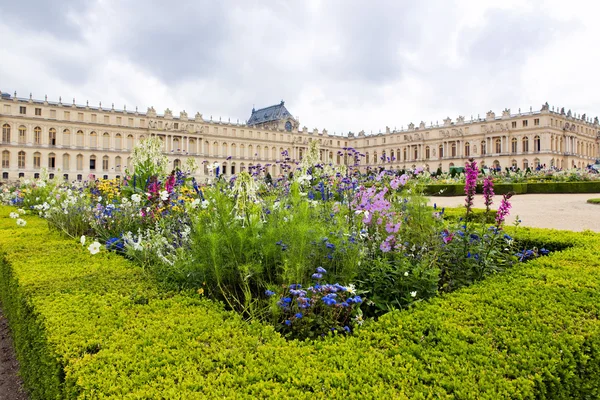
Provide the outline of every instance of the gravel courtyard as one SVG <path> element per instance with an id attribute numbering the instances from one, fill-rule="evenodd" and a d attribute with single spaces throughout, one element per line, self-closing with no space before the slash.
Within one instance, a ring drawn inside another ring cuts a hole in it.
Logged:
<path id="1" fill-rule="evenodd" d="M 582 231 L 587 229 L 600 232 L 600 205 L 586 203 L 587 199 L 594 198 L 600 198 L 600 194 L 534 194 L 516 195 L 511 198 L 512 207 L 507 222 L 511 225 L 518 214 L 522 226 L 578 231 Z M 430 196 L 429 201 L 430 206 L 436 203 L 438 207 L 454 207 L 464 205 L 464 197 L 438 197 Z M 485 208 L 482 195 L 477 195 L 475 201 L 475 208 Z M 495 195 L 492 209 L 497 209 L 503 196 Z"/>

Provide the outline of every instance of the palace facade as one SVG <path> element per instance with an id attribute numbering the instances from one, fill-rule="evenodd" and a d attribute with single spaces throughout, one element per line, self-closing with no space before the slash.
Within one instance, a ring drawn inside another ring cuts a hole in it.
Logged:
<path id="1" fill-rule="evenodd" d="M 462 166 L 471 156 L 484 166 L 534 168 L 540 165 L 559 168 L 581 168 L 593 163 L 599 157 L 600 124 L 597 117 L 593 119 L 543 105 L 539 111 L 513 113 L 507 108 L 498 117 L 490 110 L 484 118 L 466 120 L 462 115 L 454 121 L 447 117 L 442 124 L 410 124 L 407 129 L 393 130 L 371 135 L 349 133 L 343 136 L 331 135 L 325 130 L 302 128 L 283 103 L 253 111 L 245 124 L 206 119 L 198 112 L 192 118 L 183 110 L 176 117 L 168 108 L 161 116 L 151 107 L 144 112 L 107 108 L 71 103 L 53 102 L 17 97 L 0 91 L 1 162 L 2 181 L 41 176 L 42 168 L 51 176 L 74 180 L 122 177 L 131 161 L 130 152 L 137 142 L 151 136 L 160 138 L 164 144 L 164 150 L 173 168 L 183 166 L 187 158 L 193 157 L 199 166 L 197 178 L 208 178 L 210 174 L 208 165 L 217 163 L 227 176 L 260 164 L 275 177 L 282 172 L 279 163 L 285 150 L 293 160 L 300 160 L 313 140 L 319 140 L 321 160 L 325 163 L 353 165 L 354 161 L 346 149 L 352 148 L 365 155 L 360 162 L 361 169 L 382 167 L 400 169 L 423 167 L 434 172 L 438 167 L 446 171 L 453 166 Z"/>

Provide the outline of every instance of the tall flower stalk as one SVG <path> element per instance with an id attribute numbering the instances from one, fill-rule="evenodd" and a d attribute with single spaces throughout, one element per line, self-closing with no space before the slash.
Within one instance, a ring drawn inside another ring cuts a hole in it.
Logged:
<path id="1" fill-rule="evenodd" d="M 484 201 L 486 208 L 486 218 L 490 211 L 490 207 L 493 203 L 493 196 L 495 195 L 493 187 L 494 186 L 493 182 L 493 178 L 489 175 L 485 177 L 483 184 L 483 189 Z"/>
<path id="2" fill-rule="evenodd" d="M 509 199 L 513 196 L 514 192 L 510 192 L 504 195 L 496 215 L 496 226 L 499 230 L 509 212 L 511 205 Z"/>
<path id="3" fill-rule="evenodd" d="M 465 200 L 466 214 L 466 220 L 469 221 L 472 210 L 473 204 L 473 200 L 475 196 L 477 181 L 478 172 L 476 160 L 475 162 L 471 157 L 465 167 L 465 192 L 466 196 Z"/>

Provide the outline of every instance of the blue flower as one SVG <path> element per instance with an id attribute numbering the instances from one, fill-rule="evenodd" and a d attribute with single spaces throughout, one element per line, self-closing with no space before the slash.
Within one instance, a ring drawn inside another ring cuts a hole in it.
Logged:
<path id="1" fill-rule="evenodd" d="M 299 319 L 303 317 L 303 314 L 301 313 L 296 313 L 295 316 L 298 320 Z"/>
<path id="2" fill-rule="evenodd" d="M 312 278 L 315 279 L 322 279 L 323 276 L 321 275 L 323 274 L 317 273 L 313 274 L 312 273 Z"/>
<path id="3" fill-rule="evenodd" d="M 291 303 L 292 299 L 290 297 L 286 297 L 282 299 L 283 303 L 287 304 Z"/>
<path id="4" fill-rule="evenodd" d="M 507 240 L 512 240 L 512 239 L 508 234 L 504 234 L 504 238 Z"/>
<path id="5" fill-rule="evenodd" d="M 327 306 L 331 306 L 336 304 L 337 303 L 335 299 L 331 297 L 327 296 L 326 296 L 322 298 L 322 300 Z"/>
<path id="6" fill-rule="evenodd" d="M 302 287 L 302 285 L 300 284 L 292 284 L 288 287 L 291 289 L 301 289 Z"/>
<path id="7" fill-rule="evenodd" d="M 335 249 L 335 245 L 332 243 L 327 243 L 326 246 L 329 249 Z"/>
<path id="8" fill-rule="evenodd" d="M 316 270 L 317 273 L 324 274 L 327 272 L 324 268 L 320 267 L 319 266 Z"/>
<path id="9" fill-rule="evenodd" d="M 291 325 L 291 321 L 290 320 L 286 320 L 285 323 L 288 327 L 289 326 Z"/>
<path id="10" fill-rule="evenodd" d="M 346 332 L 350 333 L 351 331 L 351 330 L 348 326 L 344 326 L 343 328 Z"/>
<path id="11" fill-rule="evenodd" d="M 360 296 L 355 296 L 353 299 L 353 301 L 357 304 L 363 303 L 361 302 L 363 301 L 362 298 Z"/>
<path id="12" fill-rule="evenodd" d="M 273 296 L 276 293 L 270 290 L 266 290 L 265 292 L 265 296 L 266 295 L 269 297 Z"/>

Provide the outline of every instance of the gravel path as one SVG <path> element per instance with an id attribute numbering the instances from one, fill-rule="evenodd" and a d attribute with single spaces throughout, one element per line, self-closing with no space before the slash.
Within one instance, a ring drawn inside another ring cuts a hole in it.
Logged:
<path id="1" fill-rule="evenodd" d="M 21 379 L 18 375 L 19 365 L 16 359 L 8 325 L 6 319 L 0 309 L 0 400 L 25 400 L 28 398 L 23 388 Z"/>
<path id="2" fill-rule="evenodd" d="M 518 214 L 522 226 L 545 228 L 552 228 L 564 230 L 581 231 L 588 229 L 593 231 L 600 232 L 600 205 L 586 203 L 587 199 L 594 198 L 600 198 L 600 194 L 534 194 L 516 195 L 511 198 L 512 207 L 510 211 L 510 215 L 507 219 L 508 223 L 512 224 Z M 428 199 L 431 206 L 434 202 L 439 207 L 455 207 L 464 205 L 464 197 L 436 197 L 432 196 Z M 475 201 L 475 208 L 485 208 L 482 195 L 477 195 Z M 492 209 L 497 209 L 503 196 L 495 195 Z"/>

